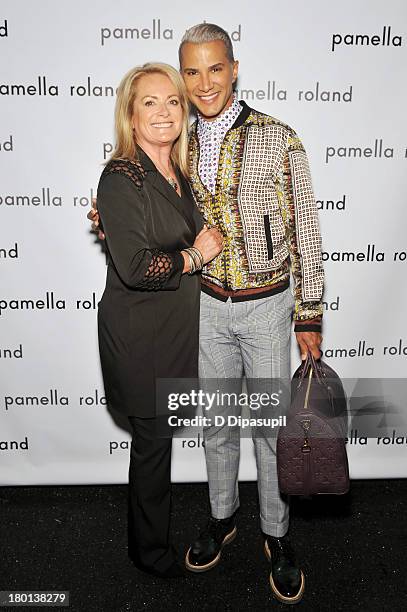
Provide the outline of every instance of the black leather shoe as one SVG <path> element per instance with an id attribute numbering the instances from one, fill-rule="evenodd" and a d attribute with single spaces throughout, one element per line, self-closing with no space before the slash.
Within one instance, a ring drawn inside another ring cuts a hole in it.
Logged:
<path id="1" fill-rule="evenodd" d="M 180 565 L 176 559 L 175 550 L 174 552 L 173 561 L 169 560 L 171 564 L 164 570 L 159 570 L 154 567 L 144 565 L 140 560 L 135 547 L 131 541 L 128 546 L 128 555 L 136 569 L 146 574 L 148 574 L 162 578 L 170 578 L 185 577 L 186 573 L 185 568 L 181 565 Z"/>
<path id="2" fill-rule="evenodd" d="M 186 575 L 185 569 L 180 565 L 176 562 L 174 562 L 168 569 L 163 572 L 151 572 L 156 576 L 157 576 L 161 578 L 178 578 L 185 577 Z"/>
<path id="3" fill-rule="evenodd" d="M 156 577 L 163 578 L 177 578 L 186 577 L 186 572 L 184 568 L 176 562 L 175 562 L 164 571 L 159 571 L 153 568 L 147 567 L 140 565 L 135 565 L 138 570 L 142 572 Z"/>
<path id="4" fill-rule="evenodd" d="M 186 568 L 193 572 L 204 572 L 214 567 L 219 563 L 223 546 L 229 543 L 234 539 L 237 532 L 235 521 L 235 514 L 230 517 L 225 519 L 216 519 L 211 516 L 206 527 L 200 534 L 198 538 L 189 549 L 186 555 L 185 562 Z"/>
<path id="5" fill-rule="evenodd" d="M 290 543 L 288 536 L 277 538 L 267 535 L 265 542 L 265 554 L 271 563 L 270 582 L 271 588 L 275 596 L 280 602 L 288 604 L 294 604 L 300 601 L 304 592 L 305 580 L 303 572 L 297 567 L 293 550 Z"/>

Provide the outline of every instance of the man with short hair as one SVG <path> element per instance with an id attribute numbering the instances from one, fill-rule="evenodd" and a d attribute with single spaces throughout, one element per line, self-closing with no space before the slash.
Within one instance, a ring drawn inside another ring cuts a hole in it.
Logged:
<path id="1" fill-rule="evenodd" d="M 224 250 L 202 270 L 199 373 L 201 384 L 205 389 L 205 381 L 224 379 L 239 381 L 246 375 L 248 391 L 256 387 L 255 380 L 288 380 L 290 376 L 289 352 L 292 310 L 294 306 L 295 333 L 304 359 L 309 350 L 316 358 L 320 357 L 323 276 L 320 238 L 316 205 L 305 151 L 296 133 L 281 121 L 252 109 L 235 97 L 233 87 L 238 75 L 238 62 L 234 60 L 232 43 L 224 29 L 212 24 L 199 24 L 185 32 L 179 51 L 181 73 L 198 117 L 192 128 L 190 138 L 190 182 L 197 204 L 207 223 L 215 225 L 224 237 Z M 219 562 L 223 546 L 234 538 L 236 533 L 235 513 L 238 507 L 238 476 L 240 445 L 240 429 L 225 426 L 220 428 L 208 427 L 204 431 L 211 513 L 208 524 L 187 552 L 186 567 L 191 571 L 207 571 Z M 270 584 L 276 597 L 284 603 L 295 603 L 301 599 L 304 589 L 304 575 L 296 565 L 288 536 L 288 505 L 278 491 L 275 437 L 256 432 L 253 436 L 258 474 L 261 527 L 265 537 L 265 551 L 271 562 Z M 290 288 L 290 268 L 294 279 L 294 303 Z"/>
<path id="2" fill-rule="evenodd" d="M 238 73 L 238 62 L 234 60 L 232 43 L 227 33 L 217 25 L 203 23 L 186 30 L 179 49 L 180 70 L 198 117 L 190 132 L 190 183 L 198 206 L 208 225 L 216 225 L 224 237 L 224 250 L 202 270 L 199 371 L 201 386 L 205 387 L 208 381 L 230 381 L 234 391 L 239 392 L 243 375 L 247 378 L 248 391 L 256 386 L 255 380 L 269 381 L 272 389 L 275 381 L 290 380 L 291 317 L 294 309 L 295 332 L 303 360 L 310 351 L 316 359 L 320 358 L 323 277 L 321 244 L 316 206 L 306 154 L 295 131 L 277 119 L 252 109 L 236 98 L 233 89 Z M 205 448 L 211 510 L 208 523 L 188 550 L 186 557 L 186 569 L 197 572 L 207 571 L 219 563 L 223 546 L 231 541 L 237 533 L 235 515 L 239 506 L 238 489 L 238 473 L 240 452 L 240 429 L 226 426 L 204 428 Z M 279 494 L 276 464 L 276 438 L 254 430 L 253 435 L 257 468 L 261 527 L 265 537 L 265 552 L 271 563 L 270 582 L 273 593 L 282 603 L 298 603 L 304 593 L 304 575 L 297 566 L 287 533 L 289 516 L 287 501 Z M 290 270 L 294 281 L 294 299 L 290 287 Z"/>

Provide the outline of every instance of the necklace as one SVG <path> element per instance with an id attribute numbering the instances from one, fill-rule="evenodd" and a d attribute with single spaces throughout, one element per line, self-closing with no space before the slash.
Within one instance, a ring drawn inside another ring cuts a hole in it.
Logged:
<path id="1" fill-rule="evenodd" d="M 156 166 L 161 174 L 165 177 L 167 181 L 176 192 L 178 191 L 178 185 L 175 179 L 166 173 L 168 172 L 163 172 L 160 168 L 156 162 Z"/>
<path id="2" fill-rule="evenodd" d="M 169 184 L 173 187 L 176 192 L 178 191 L 178 187 L 177 183 L 171 176 L 167 176 L 166 178 Z"/>

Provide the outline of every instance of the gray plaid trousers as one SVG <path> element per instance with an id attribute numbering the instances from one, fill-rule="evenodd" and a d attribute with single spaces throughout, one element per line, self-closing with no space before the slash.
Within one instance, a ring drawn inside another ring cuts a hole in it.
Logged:
<path id="1" fill-rule="evenodd" d="M 261 391 L 268 380 L 271 393 L 279 379 L 290 380 L 290 352 L 291 318 L 294 302 L 290 288 L 282 292 L 268 297 L 234 303 L 229 299 L 223 302 L 201 292 L 199 375 L 201 388 L 212 393 L 219 385 L 226 392 L 239 394 L 242 390 L 242 377 L 246 377 L 248 394 L 258 391 L 255 379 L 261 379 Z M 239 507 L 238 474 L 240 455 L 240 427 L 214 426 L 204 427 L 205 450 L 210 500 L 212 516 L 219 519 L 227 518 Z M 261 528 L 264 533 L 276 537 L 281 537 L 287 532 L 289 517 L 288 502 L 279 494 L 276 464 L 276 437 L 263 434 L 258 428 L 251 428 L 256 460 Z M 235 407 L 225 406 L 216 408 L 217 414 L 240 414 L 240 405 Z M 250 413 L 250 417 L 259 415 Z"/>

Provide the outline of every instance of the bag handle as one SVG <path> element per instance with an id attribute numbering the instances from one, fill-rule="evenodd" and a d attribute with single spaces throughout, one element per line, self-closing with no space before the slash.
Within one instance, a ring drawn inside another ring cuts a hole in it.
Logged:
<path id="1" fill-rule="evenodd" d="M 334 396 L 331 388 L 327 382 L 325 373 L 323 370 L 321 359 L 316 360 L 314 356 L 308 351 L 306 360 L 304 360 L 302 369 L 298 384 L 297 389 L 302 385 L 306 376 L 308 377 L 308 381 L 306 395 L 304 405 L 307 410 L 308 408 L 308 401 L 311 382 L 313 378 L 322 386 L 327 390 L 329 397 L 332 410 L 334 416 Z"/>
<path id="2" fill-rule="evenodd" d="M 303 363 L 301 374 L 298 386 L 301 385 L 310 368 L 312 368 L 313 373 L 315 377 L 319 383 L 323 383 L 322 379 L 324 376 L 321 365 L 320 359 L 316 360 L 310 351 L 308 351 L 306 359 Z"/>

